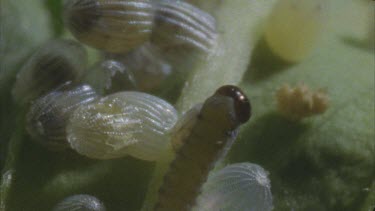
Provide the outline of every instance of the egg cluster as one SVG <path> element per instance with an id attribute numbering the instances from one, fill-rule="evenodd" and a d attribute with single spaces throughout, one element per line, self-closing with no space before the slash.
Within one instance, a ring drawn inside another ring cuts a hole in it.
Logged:
<path id="1" fill-rule="evenodd" d="M 211 15 L 186 2 L 169 0 L 154 1 L 144 0 L 66 0 L 63 11 L 64 23 L 78 41 L 62 39 L 49 41 L 38 49 L 21 68 L 12 92 L 14 101 L 28 111 L 26 116 L 27 130 L 32 140 L 49 150 L 56 151 L 72 150 L 81 155 L 94 159 L 112 159 L 128 156 L 147 161 L 158 161 L 167 150 L 172 150 L 176 155 L 160 189 L 159 198 L 154 210 L 188 210 L 193 206 L 203 184 L 218 159 L 224 156 L 237 137 L 239 126 L 247 122 L 251 115 L 251 105 L 244 92 L 235 86 L 228 85 L 220 87 L 211 97 L 188 112 L 178 122 L 178 111 L 166 100 L 159 98 L 166 80 L 179 74 L 178 62 L 189 57 L 193 63 L 196 58 L 210 54 L 217 41 L 217 34 L 215 20 Z M 76 195 L 67 198 L 56 206 L 54 210 L 74 210 L 78 209 L 97 210 L 105 210 L 104 205 L 95 197 L 87 195 Z M 100 58 L 92 65 L 88 65 L 88 55 L 84 44 L 100 51 Z M 182 180 L 191 181 L 185 184 L 177 184 Z"/>
<path id="2" fill-rule="evenodd" d="M 306 85 L 300 84 L 295 87 L 291 87 L 285 84 L 279 88 L 276 93 L 277 107 L 279 112 L 285 117 L 290 120 L 295 121 L 315 115 L 324 113 L 327 109 L 329 104 L 329 100 L 326 92 L 322 90 L 313 91 Z"/>
<path id="3" fill-rule="evenodd" d="M 71 148 L 88 157 L 99 159 L 109 159 L 129 155 L 146 160 L 156 160 L 159 154 L 165 150 L 169 142 L 168 134 L 178 119 L 177 111 L 166 101 L 145 92 L 151 93 L 160 87 L 174 69 L 168 61 L 168 49 L 180 49 L 181 55 L 193 54 L 197 51 L 208 53 L 216 38 L 215 19 L 205 12 L 188 3 L 178 1 L 120 0 L 65 0 L 63 10 L 63 16 L 65 25 L 79 42 L 72 40 L 58 39 L 47 42 L 32 55 L 19 72 L 13 91 L 14 100 L 21 106 L 30 107 L 27 117 L 27 129 L 34 140 L 52 150 L 60 150 Z M 86 49 L 82 43 L 101 51 L 100 60 L 89 67 Z"/>

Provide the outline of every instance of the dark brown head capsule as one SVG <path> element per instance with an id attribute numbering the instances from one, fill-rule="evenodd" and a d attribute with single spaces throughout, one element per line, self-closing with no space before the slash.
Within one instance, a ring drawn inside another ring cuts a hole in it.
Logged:
<path id="1" fill-rule="evenodd" d="M 241 89 L 235 86 L 231 85 L 227 85 L 220 87 L 216 92 L 216 94 L 220 94 L 220 95 L 229 97 L 233 99 L 236 115 L 236 116 L 240 122 L 240 123 L 244 123 L 248 121 L 251 115 L 251 105 L 248 99 L 244 93 Z"/>

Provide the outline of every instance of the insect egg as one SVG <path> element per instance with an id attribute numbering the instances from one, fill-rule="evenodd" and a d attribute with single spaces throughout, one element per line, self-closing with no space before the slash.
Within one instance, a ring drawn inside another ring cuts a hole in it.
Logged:
<path id="1" fill-rule="evenodd" d="M 108 159 L 121 157 L 128 155 L 145 160 L 156 160 L 169 146 L 168 133 L 177 121 L 177 112 L 169 103 L 157 97 L 147 94 L 139 92 L 128 91 L 113 94 L 87 105 L 80 106 L 71 117 L 67 128 L 68 140 L 72 148 L 81 154 L 91 158 L 100 159 Z"/>
<path id="2" fill-rule="evenodd" d="M 122 63 L 115 60 L 105 60 L 99 62 L 92 67 L 88 72 L 88 73 L 85 77 L 85 81 L 93 87 L 94 87 L 97 92 L 101 94 L 109 94 L 121 91 L 128 90 L 132 90 L 136 89 L 137 85 L 134 77 L 132 73 Z"/>
<path id="3" fill-rule="evenodd" d="M 82 211 L 105 211 L 106 209 L 104 205 L 100 200 L 93 196 L 85 194 L 81 194 L 77 195 L 69 196 L 62 201 L 57 204 L 54 208 L 53 211 L 73 211 L 77 210 Z"/>
<path id="4" fill-rule="evenodd" d="M 66 0 L 64 7 L 64 20 L 66 25 L 77 39 L 86 44 L 101 50 L 109 52 L 126 52 L 140 45 L 149 40 L 149 38 L 153 24 L 154 14 L 153 6 L 149 0 Z"/>
<path id="5" fill-rule="evenodd" d="M 156 47 L 149 43 L 144 45 L 125 55 L 123 54 L 111 54 L 107 57 L 117 59 L 123 63 L 134 75 L 135 79 L 137 83 L 137 87 L 140 91 L 149 92 L 156 90 L 158 90 L 172 72 L 172 66 L 166 61 L 164 59 Z"/>
<path id="6" fill-rule="evenodd" d="M 176 156 L 164 178 L 164 182 L 159 191 L 159 198 L 154 211 L 164 211 L 175 210 L 184 211 L 190 210 L 190 207 L 194 205 L 202 185 L 205 181 L 209 172 L 213 167 L 218 159 L 224 156 L 236 138 L 238 127 L 250 118 L 250 104 L 244 93 L 237 87 L 228 85 L 218 89 L 213 96 L 209 97 L 203 104 L 199 112 L 192 111 L 186 114 L 194 114 L 198 116 L 190 118 L 186 121 L 185 125 L 180 126 L 183 130 L 176 130 L 176 133 L 182 132 L 186 134 L 173 136 L 182 139 L 177 142 L 181 145 L 177 148 Z M 194 109 L 200 108 L 196 106 Z"/>
<path id="7" fill-rule="evenodd" d="M 276 4 L 272 12 L 266 25 L 265 34 L 265 38 L 272 51 L 283 59 L 289 62 L 298 62 L 307 56 L 311 51 L 313 49 L 317 39 L 323 30 L 323 26 L 327 21 L 327 0 L 279 0 Z"/>
<path id="8" fill-rule="evenodd" d="M 202 195 L 198 198 L 198 210 L 203 211 L 219 210 L 224 211 L 230 211 L 234 210 L 243 211 L 269 211 L 273 209 L 272 201 L 272 197 L 270 181 L 268 178 L 268 172 L 258 165 L 250 163 L 235 163 L 237 164 L 232 164 L 210 175 L 206 184 L 204 184 Z"/>
<path id="9" fill-rule="evenodd" d="M 213 45 L 215 45 L 217 36 L 215 19 L 207 13 L 186 2 L 181 1 L 161 0 L 155 4 L 155 22 L 151 39 L 153 44 L 164 50 L 169 51 L 167 50 L 181 46 L 187 49 L 196 49 L 203 52 L 210 52 Z"/>
<path id="10" fill-rule="evenodd" d="M 283 116 L 291 120 L 300 120 L 304 118 L 323 113 L 327 110 L 328 106 L 328 97 L 326 93 L 322 91 L 315 91 L 310 90 L 310 88 L 305 85 L 299 85 L 293 88 L 288 85 L 283 85 L 277 90 L 276 97 L 277 102 L 278 110 Z"/>
<path id="11" fill-rule="evenodd" d="M 95 100 L 97 96 L 94 90 L 89 85 L 81 85 L 69 90 L 69 85 L 66 85 L 36 100 L 31 106 L 27 116 L 27 130 L 34 140 L 52 150 L 59 150 L 67 148 L 69 145 L 66 138 L 66 133 L 65 131 L 67 122 L 69 117 L 78 106 L 87 104 Z"/>
<path id="12" fill-rule="evenodd" d="M 35 98 L 55 89 L 68 81 L 75 83 L 80 81 L 86 68 L 87 62 L 87 54 L 83 46 L 77 42 L 69 40 L 54 40 L 49 42 L 48 42 L 39 48 L 28 60 L 21 69 L 17 76 L 17 79 L 12 91 L 13 96 L 16 102 L 20 104 L 28 103 Z"/>

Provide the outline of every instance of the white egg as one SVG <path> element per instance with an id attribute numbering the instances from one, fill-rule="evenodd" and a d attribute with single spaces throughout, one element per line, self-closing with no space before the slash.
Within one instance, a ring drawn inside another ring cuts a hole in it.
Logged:
<path id="1" fill-rule="evenodd" d="M 100 200 L 93 196 L 85 194 L 81 194 L 77 195 L 69 196 L 62 201 L 57 204 L 53 209 L 53 211 L 105 211 L 106 209 L 104 205 Z"/>
<path id="2" fill-rule="evenodd" d="M 80 106 L 71 116 L 67 129 L 68 136 L 68 140 L 72 148 L 81 154 L 91 158 L 104 159 L 119 158 L 128 155 L 145 160 L 157 160 L 169 146 L 169 132 L 176 122 L 178 117 L 176 110 L 167 102 L 157 97 L 145 93 L 128 91 L 113 94 L 87 105 Z"/>
<path id="3" fill-rule="evenodd" d="M 198 198 L 198 204 L 195 210 L 198 211 L 209 211 L 213 210 L 228 211 L 269 211 L 273 209 L 272 200 L 271 185 L 268 176 L 268 172 L 258 165 L 250 163 L 235 163 L 237 164 L 232 164 L 210 175 L 207 182 L 204 186 L 202 195 Z"/>

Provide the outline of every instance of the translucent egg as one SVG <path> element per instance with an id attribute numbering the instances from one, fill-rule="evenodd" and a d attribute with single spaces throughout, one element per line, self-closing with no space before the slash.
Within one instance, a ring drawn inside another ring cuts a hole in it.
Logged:
<path id="1" fill-rule="evenodd" d="M 84 48 L 77 42 L 69 40 L 54 40 L 49 42 L 48 42 L 39 48 L 28 60 L 23 66 L 17 76 L 17 79 L 12 91 L 13 96 L 16 102 L 20 104 L 28 103 L 32 100 L 55 89 L 68 81 L 75 83 L 79 82 L 84 74 L 87 63 L 87 54 Z"/>
<path id="2" fill-rule="evenodd" d="M 157 48 L 149 43 L 144 45 L 125 55 L 123 54 L 114 54 L 106 55 L 110 58 L 117 59 L 123 63 L 129 71 L 133 73 L 136 82 L 138 90 L 146 92 L 150 92 L 159 89 L 169 76 L 172 72 L 172 67 L 162 56 Z"/>
<path id="3" fill-rule="evenodd" d="M 316 44 L 317 39 L 322 32 L 325 24 L 328 18 L 327 14 L 328 12 L 328 0 L 279 0 L 276 4 L 267 22 L 265 30 L 265 38 L 271 50 L 283 59 L 289 62 L 297 62 L 305 58 L 312 50 Z"/>
<path id="4" fill-rule="evenodd" d="M 88 105 L 79 106 L 71 117 L 67 128 L 68 140 L 72 148 L 81 154 L 91 158 L 100 159 L 108 159 L 121 157 L 128 155 L 145 160 L 156 160 L 169 146 L 169 135 L 168 133 L 177 121 L 177 113 L 173 106 L 159 98 L 145 93 L 128 91 L 112 94 Z"/>
<path id="5" fill-rule="evenodd" d="M 27 116 L 27 129 L 32 138 L 41 144 L 52 150 L 60 150 L 69 147 L 66 136 L 66 125 L 70 116 L 77 107 L 87 104 L 93 101 L 97 98 L 97 95 L 91 87 L 87 85 L 83 85 L 70 89 L 69 84 L 49 93 L 46 95 L 36 100 L 31 106 Z"/>
<path id="6" fill-rule="evenodd" d="M 228 166 L 212 174 L 203 188 L 203 194 L 199 197 L 198 206 L 193 210 L 200 211 L 210 211 L 214 210 L 227 211 L 269 211 L 273 209 L 272 201 L 272 197 L 270 180 L 268 178 L 268 172 L 258 165 L 250 163 L 237 163 Z"/>
<path id="7" fill-rule="evenodd" d="M 189 49 L 195 49 L 204 52 L 211 52 L 212 46 L 216 44 L 217 36 L 215 19 L 207 13 L 188 3 L 182 1 L 166 0 L 159 0 L 155 5 L 155 22 L 151 39 L 152 43 L 165 51 L 173 50 L 177 47 L 181 47 L 186 50 Z"/>
<path id="8" fill-rule="evenodd" d="M 98 93 L 103 94 L 109 94 L 121 91 L 129 90 L 133 90 L 137 88 L 137 84 L 135 79 L 133 73 L 129 71 L 129 69 L 125 67 L 122 63 L 115 60 L 105 60 L 97 63 L 91 68 L 89 69 L 88 73 L 85 77 L 84 81 L 92 86 Z"/>
<path id="9" fill-rule="evenodd" d="M 69 196 L 62 201 L 57 204 L 53 209 L 53 211 L 105 211 L 106 209 L 104 205 L 100 200 L 93 196 L 84 194 L 81 194 L 77 195 Z"/>
<path id="10" fill-rule="evenodd" d="M 101 50 L 109 52 L 123 52 L 128 51 L 140 45 L 149 40 L 153 24 L 154 14 L 153 6 L 149 0 L 66 0 L 64 7 L 64 20 L 66 25 L 77 39 L 86 44 Z"/>

